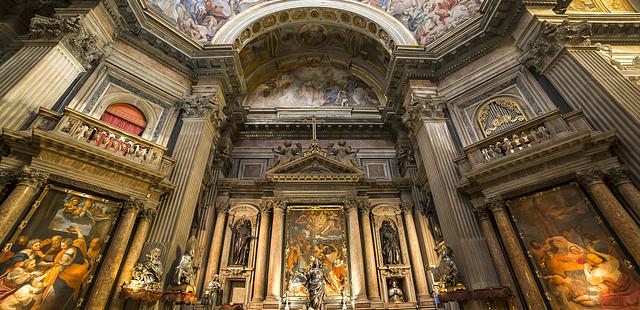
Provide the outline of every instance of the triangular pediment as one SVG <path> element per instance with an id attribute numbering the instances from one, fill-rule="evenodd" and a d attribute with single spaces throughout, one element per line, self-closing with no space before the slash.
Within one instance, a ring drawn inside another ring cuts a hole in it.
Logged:
<path id="1" fill-rule="evenodd" d="M 343 183 L 359 182 L 363 177 L 363 171 L 359 168 L 352 165 L 343 163 L 339 161 L 321 154 L 310 154 L 293 160 L 287 163 L 277 165 L 269 169 L 266 174 L 268 180 L 274 182 L 319 182 L 326 183 L 330 182 Z"/>

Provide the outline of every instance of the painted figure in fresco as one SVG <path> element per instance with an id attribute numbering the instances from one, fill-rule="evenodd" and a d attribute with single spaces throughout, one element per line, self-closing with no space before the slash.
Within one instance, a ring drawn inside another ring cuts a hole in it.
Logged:
<path id="1" fill-rule="evenodd" d="M 401 256 L 399 240 L 398 233 L 396 229 L 392 226 L 391 222 L 384 220 L 380 229 L 383 261 L 385 265 L 393 265 L 401 263 Z"/>
<path id="2" fill-rule="evenodd" d="M 329 145 L 328 150 L 332 157 L 337 160 L 345 164 L 357 167 L 358 165 L 357 158 L 357 154 L 360 150 L 354 150 L 349 146 L 346 145 L 346 141 L 341 140 L 337 142 L 337 146 L 333 143 Z"/>
<path id="3" fill-rule="evenodd" d="M 392 280 L 390 283 L 390 286 L 388 290 L 389 301 L 393 303 L 400 303 L 404 302 L 404 298 L 402 290 L 398 287 L 398 284 L 396 280 Z"/>
<path id="4" fill-rule="evenodd" d="M 325 283 L 331 285 L 332 285 L 327 276 L 324 270 L 321 262 L 317 259 L 313 259 L 312 266 L 305 276 L 306 276 L 305 288 L 306 288 L 309 294 L 308 301 L 309 299 L 309 309 L 318 310 L 325 310 L 324 295 L 325 297 Z"/>
<path id="5" fill-rule="evenodd" d="M 87 246 L 84 237 L 78 227 L 72 225 L 67 231 L 76 234 L 76 239 L 66 238 L 61 241 L 61 250 L 54 259 L 54 266 L 47 270 L 44 281 L 43 306 L 39 309 L 58 309 L 66 307 L 67 304 L 73 304 L 78 299 L 81 288 L 87 279 L 89 267 L 87 252 Z M 73 299 L 69 298 L 71 295 Z"/>
<path id="6" fill-rule="evenodd" d="M 231 226 L 232 234 L 232 264 L 236 266 L 246 266 L 248 260 L 250 248 L 250 244 L 252 240 L 256 238 L 251 233 L 251 222 L 248 220 L 244 220 L 242 221 L 238 221 L 235 226 Z"/>
<path id="7" fill-rule="evenodd" d="M 343 260 L 338 258 L 333 261 L 331 270 L 328 277 L 331 283 L 331 287 L 340 290 L 343 286 L 343 284 L 346 279 L 346 274 L 345 265 Z"/>

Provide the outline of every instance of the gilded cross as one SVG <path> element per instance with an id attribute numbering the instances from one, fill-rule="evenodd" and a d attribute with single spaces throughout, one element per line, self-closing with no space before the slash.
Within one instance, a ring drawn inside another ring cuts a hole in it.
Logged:
<path id="1" fill-rule="evenodd" d="M 311 119 L 305 119 L 304 122 L 306 123 L 310 123 L 312 126 L 312 141 L 317 141 L 317 128 L 316 128 L 318 123 L 324 123 L 324 120 L 318 120 L 314 114 Z"/>

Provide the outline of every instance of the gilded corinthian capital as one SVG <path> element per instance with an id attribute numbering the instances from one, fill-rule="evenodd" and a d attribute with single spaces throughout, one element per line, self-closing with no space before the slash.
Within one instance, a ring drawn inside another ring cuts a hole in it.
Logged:
<path id="1" fill-rule="evenodd" d="M 446 103 L 443 97 L 437 96 L 422 97 L 413 95 L 409 101 L 405 105 L 405 112 L 402 118 L 403 121 L 412 132 L 417 133 L 424 119 L 441 119 L 445 117 L 444 112 L 445 105 Z"/>
<path id="2" fill-rule="evenodd" d="M 590 42 L 591 32 L 591 25 L 585 21 L 577 23 L 570 23 L 567 19 L 560 24 L 552 24 L 548 22 L 543 22 L 542 28 L 537 38 L 530 43 L 525 52 L 521 58 L 521 62 L 528 67 L 532 67 L 539 72 L 543 72 L 547 66 L 549 66 L 565 46 L 588 46 L 592 43 Z"/>

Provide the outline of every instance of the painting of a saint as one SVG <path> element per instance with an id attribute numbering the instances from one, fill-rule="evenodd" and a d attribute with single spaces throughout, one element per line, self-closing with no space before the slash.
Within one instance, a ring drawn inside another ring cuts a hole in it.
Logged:
<path id="1" fill-rule="evenodd" d="M 342 209 L 338 207 L 328 207 L 320 209 L 300 208 L 287 208 L 287 235 L 285 260 L 286 264 L 285 277 L 286 288 L 289 297 L 307 297 L 308 293 L 305 287 L 305 276 L 315 261 L 319 262 L 327 276 L 327 281 L 324 292 L 328 296 L 340 296 L 342 290 L 348 291 L 348 282 L 346 244 L 344 232 L 344 217 Z"/>
<path id="2" fill-rule="evenodd" d="M 5 245 L 4 250 L 0 258 L 0 309 L 75 309 L 78 302 L 88 289 L 87 281 L 95 272 L 101 256 L 105 249 L 104 243 L 112 229 L 119 210 L 118 205 L 105 199 L 49 185 L 38 200 L 40 206 L 26 216 L 27 225 L 13 237 L 11 247 Z"/>
<path id="3" fill-rule="evenodd" d="M 524 236 L 533 263 L 542 276 L 543 286 L 552 298 L 551 303 L 556 309 L 640 309 L 640 278 L 637 272 L 631 269 L 626 256 L 616 243 L 612 242 L 611 234 L 599 219 L 577 184 L 574 183 L 509 201 L 509 209 L 515 219 L 517 228 Z"/>
<path id="4" fill-rule="evenodd" d="M 305 65 L 281 72 L 254 87 L 247 96 L 245 105 L 253 108 L 298 107 L 377 107 L 380 103 L 374 90 L 362 80 L 354 76 L 346 70 L 327 65 Z"/>

